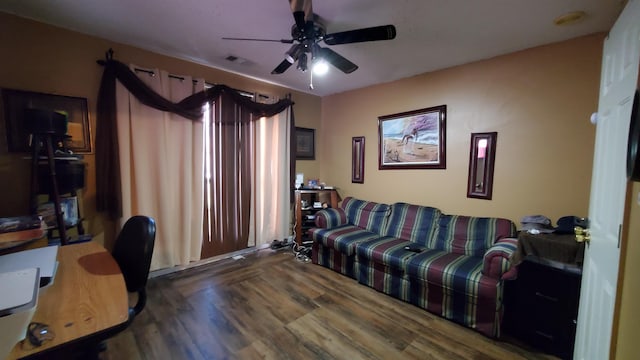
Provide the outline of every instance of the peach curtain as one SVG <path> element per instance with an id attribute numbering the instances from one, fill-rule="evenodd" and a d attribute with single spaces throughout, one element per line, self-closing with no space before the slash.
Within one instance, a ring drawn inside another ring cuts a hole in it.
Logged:
<path id="1" fill-rule="evenodd" d="M 249 245 L 260 247 L 270 243 L 276 239 L 281 241 L 289 236 L 290 212 L 290 116 L 291 108 L 288 109 L 270 118 L 262 118 L 256 122 L 256 156 L 254 189 L 252 199 L 251 214 L 252 226 L 250 230 Z"/>
<path id="2" fill-rule="evenodd" d="M 122 224 L 131 216 L 139 214 L 154 217 L 157 225 L 156 239 L 151 270 L 187 264 L 199 260 L 202 240 L 203 178 L 203 121 L 192 121 L 170 112 L 160 111 L 140 103 L 121 83 L 116 82 L 117 126 L 122 192 Z M 170 76 L 167 72 L 154 69 L 137 72 L 138 77 L 148 86 L 169 101 L 177 102 L 196 92 L 204 90 L 204 79 L 194 80 L 189 76 Z M 132 72 L 139 67 L 130 65 Z"/>

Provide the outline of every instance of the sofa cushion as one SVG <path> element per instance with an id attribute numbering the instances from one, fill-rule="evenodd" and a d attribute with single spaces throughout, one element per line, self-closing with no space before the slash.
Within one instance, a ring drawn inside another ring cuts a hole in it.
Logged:
<path id="1" fill-rule="evenodd" d="M 368 231 L 353 225 L 344 225 L 329 229 L 315 228 L 310 230 L 309 232 L 313 241 L 321 244 L 326 247 L 332 248 L 348 256 L 354 255 L 356 246 L 358 243 L 372 239 L 379 238 L 379 234 Z"/>
<path id="2" fill-rule="evenodd" d="M 490 290 L 495 292 L 496 280 L 482 274 L 483 259 L 479 257 L 474 257 L 461 254 L 455 254 L 440 250 L 426 250 L 410 258 L 407 264 L 406 272 L 409 277 L 436 285 L 440 286 L 446 289 L 475 296 L 478 295 L 481 288 L 489 286 Z"/>
<path id="3" fill-rule="evenodd" d="M 437 236 L 431 238 L 428 247 L 432 249 L 443 250 L 447 252 L 478 257 L 482 257 L 494 242 L 506 237 L 514 237 L 516 233 L 515 225 L 510 220 L 498 218 L 491 218 L 475 217 L 455 215 L 440 215 Z"/>
<path id="4" fill-rule="evenodd" d="M 356 277 L 355 256 L 348 256 L 332 248 L 326 247 L 318 242 L 313 242 L 312 247 L 312 262 L 314 263 L 333 270 L 337 272 L 355 279 Z"/>
<path id="5" fill-rule="evenodd" d="M 341 205 L 345 212 L 349 223 L 358 227 L 378 234 L 382 234 L 382 229 L 385 219 L 389 211 L 389 205 L 378 203 L 360 200 L 351 197 L 347 197 L 343 201 Z"/>
<path id="6" fill-rule="evenodd" d="M 449 319 L 469 327 L 474 328 L 488 336 L 495 337 L 499 336 L 499 324 L 502 311 L 502 285 L 500 281 L 482 274 L 482 258 L 450 253 L 439 250 L 427 250 L 411 258 L 408 263 L 406 272 L 410 285 L 409 302 Z"/>
<path id="7" fill-rule="evenodd" d="M 391 205 L 391 213 L 384 231 L 383 235 L 411 241 L 422 246 L 426 246 L 429 240 L 435 234 L 441 212 L 439 209 L 425 206 L 414 205 L 405 203 L 396 203 Z"/>
<path id="8" fill-rule="evenodd" d="M 356 247 L 356 254 L 359 259 L 365 259 L 377 263 L 396 268 L 403 269 L 410 258 L 417 253 L 404 249 L 405 246 L 414 245 L 412 242 L 392 237 L 380 237 L 382 238 L 373 239 L 358 243 Z"/>

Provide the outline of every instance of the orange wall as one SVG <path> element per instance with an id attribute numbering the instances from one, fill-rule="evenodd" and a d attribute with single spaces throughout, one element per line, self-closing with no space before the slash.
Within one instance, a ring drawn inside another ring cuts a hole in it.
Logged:
<path id="1" fill-rule="evenodd" d="M 399 201 L 435 206 L 447 213 L 507 217 L 518 223 L 524 215 L 544 214 L 554 221 L 564 215 L 587 216 L 595 132 L 595 127 L 589 123 L 590 114 L 597 109 L 603 35 L 599 34 L 527 50 L 474 63 L 425 74 L 389 83 L 329 96 L 322 99 L 321 148 L 321 179 L 338 187 L 341 195 L 389 203 Z M 378 170 L 378 116 L 447 104 L 446 135 L 446 170 Z M 470 140 L 470 133 L 498 131 L 493 201 L 466 198 Z M 355 136 L 366 136 L 364 184 L 351 184 L 351 139 Z"/>
<path id="2" fill-rule="evenodd" d="M 93 137 L 101 135 L 95 133 L 95 110 L 98 90 L 103 68 L 96 64 L 96 60 L 103 59 L 107 50 L 112 47 L 115 51 L 114 58 L 125 63 L 133 63 L 140 66 L 163 69 L 175 74 L 187 74 L 203 78 L 210 83 L 220 83 L 248 91 L 254 91 L 264 94 L 283 96 L 292 92 L 296 116 L 301 126 L 316 127 L 320 120 L 320 98 L 215 69 L 143 50 L 12 16 L 0 12 L 0 87 L 87 98 Z M 12 216 L 28 213 L 30 163 L 22 158 L 24 154 L 8 154 L 7 149 L 4 121 L 0 121 L 0 216 Z M 86 219 L 87 232 L 93 234 L 95 239 L 104 243 L 105 235 L 109 242 L 113 235 L 113 224 L 95 211 L 95 154 L 88 154 L 84 157 L 88 168 L 86 186 L 83 191 L 81 208 L 82 214 Z M 316 161 L 308 161 L 306 165 L 312 169 Z"/>

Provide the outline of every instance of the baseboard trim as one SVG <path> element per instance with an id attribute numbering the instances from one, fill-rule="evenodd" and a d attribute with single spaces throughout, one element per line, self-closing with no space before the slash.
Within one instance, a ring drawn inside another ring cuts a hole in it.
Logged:
<path id="1" fill-rule="evenodd" d="M 264 244 L 257 247 L 253 246 L 248 248 L 232 252 L 215 256 L 210 258 L 192 262 L 186 265 L 180 265 L 168 268 L 160 269 L 150 272 L 149 278 L 153 278 L 177 272 L 193 268 L 212 263 L 222 260 L 231 258 L 238 255 L 243 255 L 252 253 L 269 247 L 269 244 Z"/>

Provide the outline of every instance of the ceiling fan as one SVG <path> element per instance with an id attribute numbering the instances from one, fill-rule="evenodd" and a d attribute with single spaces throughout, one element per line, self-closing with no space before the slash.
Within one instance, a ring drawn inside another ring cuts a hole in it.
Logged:
<path id="1" fill-rule="evenodd" d="M 356 70 L 358 66 L 329 48 L 321 47 L 318 43 L 323 40 L 326 45 L 335 45 L 395 39 L 396 33 L 395 25 L 385 25 L 327 34 L 324 25 L 318 20 L 318 16 L 312 12 L 312 0 L 289 0 L 295 22 L 291 29 L 291 39 L 284 39 L 278 40 L 268 39 L 238 38 L 224 37 L 225 40 L 243 40 L 276 42 L 294 44 L 285 54 L 285 58 L 277 67 L 272 70 L 271 74 L 283 74 L 293 63 L 298 62 L 297 68 L 303 72 L 308 69 L 308 61 L 319 62 L 323 60 L 345 73 L 350 73 Z"/>

